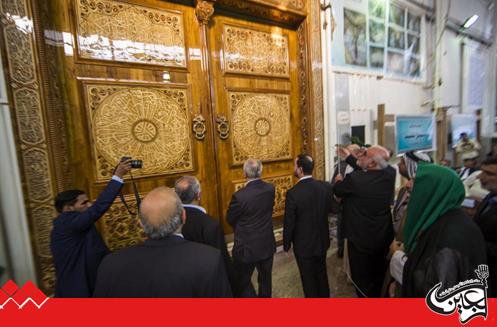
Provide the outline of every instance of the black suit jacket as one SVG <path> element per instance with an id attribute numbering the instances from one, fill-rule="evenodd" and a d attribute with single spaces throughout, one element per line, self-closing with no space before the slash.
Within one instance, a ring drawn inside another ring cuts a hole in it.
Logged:
<path id="1" fill-rule="evenodd" d="M 210 216 L 197 208 L 188 207 L 184 207 L 186 214 L 186 221 L 182 229 L 182 234 L 186 240 L 200 243 L 208 245 L 220 250 L 232 286 L 234 286 L 234 274 L 232 271 L 232 264 L 230 256 L 228 252 L 223 231 L 219 223 Z"/>
<path id="2" fill-rule="evenodd" d="M 186 240 L 205 244 L 216 248 L 222 252 L 226 249 L 226 245 L 223 232 L 218 222 L 208 215 L 197 208 L 188 207 L 184 207 L 186 214 L 186 221 L 182 229 L 182 234 Z"/>
<path id="3" fill-rule="evenodd" d="M 272 217 L 275 195 L 275 189 L 273 185 L 259 179 L 250 182 L 243 188 L 233 194 L 227 213 L 227 221 L 234 229 L 234 238 L 233 257 L 240 261 L 249 263 L 267 259 L 275 253 L 276 249 L 275 239 L 273 231 Z"/>
<path id="4" fill-rule="evenodd" d="M 53 222 L 53 229 L 51 233 L 51 241 L 50 246 L 53 258 L 56 274 L 55 297 L 91 297 L 94 289 L 98 266 L 103 258 L 109 251 L 95 227 L 94 224 L 110 207 L 121 189 L 122 184 L 112 179 L 89 209 L 82 213 L 76 212 L 65 212 L 59 215 Z"/>
<path id="5" fill-rule="evenodd" d="M 224 265 L 219 250 L 203 244 L 188 241 L 179 236 L 173 235 L 161 240 L 147 240 L 142 244 L 123 249 L 108 256 L 103 260 L 98 271 L 97 282 L 94 297 L 128 297 L 133 298 L 156 297 L 231 297 L 231 292 Z"/>
<path id="6" fill-rule="evenodd" d="M 331 184 L 309 178 L 300 181 L 286 193 L 283 239 L 284 245 L 284 250 L 288 251 L 293 243 L 294 252 L 296 256 L 307 257 L 325 255 L 330 245 L 329 232 L 328 215 L 332 210 L 332 201 L 333 193 Z"/>
<path id="7" fill-rule="evenodd" d="M 497 297 L 497 194 L 489 194 L 480 204 L 474 217 L 474 221 L 479 227 L 484 237 L 486 245 L 487 261 L 489 266 L 490 284 L 489 292 L 488 293 L 490 297 Z"/>
<path id="8" fill-rule="evenodd" d="M 343 198 L 342 202 L 343 206 L 343 227 L 348 238 L 361 251 L 373 254 L 383 250 L 390 245 L 393 239 L 393 232 L 392 219 L 390 207 L 392 202 L 394 191 L 396 170 L 390 166 L 384 169 L 365 171 L 361 170 L 357 170 L 347 175 L 343 181 L 339 182 L 334 185 L 334 192 L 337 197 Z"/>

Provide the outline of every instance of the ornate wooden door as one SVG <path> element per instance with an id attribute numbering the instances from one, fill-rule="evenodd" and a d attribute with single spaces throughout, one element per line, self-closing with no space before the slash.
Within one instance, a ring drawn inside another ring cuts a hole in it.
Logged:
<path id="1" fill-rule="evenodd" d="M 203 46 L 193 7 L 152 0 L 131 1 L 97 0 L 51 0 L 53 14 L 51 21 L 57 31 L 72 31 L 61 33 L 65 45 L 57 50 L 62 62 L 57 72 L 66 99 L 67 117 L 69 164 L 73 172 L 73 186 L 89 190 L 94 200 L 111 176 L 114 165 L 123 155 L 143 160 L 143 168 L 132 171 L 142 197 L 154 187 L 163 185 L 172 186 L 180 175 L 196 175 L 202 184 L 202 203 L 213 216 L 218 216 L 218 207 L 213 139 L 211 133 L 208 79 L 202 52 Z M 110 248 L 114 250 L 139 242 L 142 236 L 137 216 L 129 214 L 118 199 L 100 222 L 100 228 Z M 136 207 L 131 185 L 126 183 L 124 193 L 134 212 Z"/>
<path id="2" fill-rule="evenodd" d="M 144 169 L 133 171 L 142 196 L 154 187 L 162 185 L 172 186 L 178 176 L 186 174 L 198 176 L 202 184 L 203 204 L 213 216 L 223 218 L 232 192 L 243 185 L 241 165 L 248 156 L 262 158 L 265 166 L 263 177 L 274 182 L 278 190 L 275 217 L 282 214 L 284 190 L 292 185 L 292 158 L 303 148 L 315 156 L 317 178 L 324 178 L 324 154 L 319 1 L 307 0 L 9 0 L 0 2 L 1 21 L 0 48 L 7 79 L 9 103 L 13 120 L 25 201 L 40 285 L 44 291 L 51 292 L 55 278 L 49 246 L 52 220 L 55 215 L 53 201 L 56 194 L 64 189 L 77 188 L 88 190 L 94 200 L 112 174 L 112 167 L 121 156 L 128 155 L 144 160 Z M 138 242 L 141 236 L 136 216 L 129 216 L 118 200 L 100 223 L 104 237 L 113 250 Z M 132 190 L 128 182 L 123 189 L 126 196 L 133 203 Z"/>
<path id="3" fill-rule="evenodd" d="M 275 184 L 277 191 L 273 216 L 277 227 L 284 210 L 284 197 L 286 192 L 293 184 L 293 159 L 301 148 L 298 75 L 297 70 L 297 39 L 295 31 L 279 27 L 221 16 L 214 16 L 210 25 L 208 35 L 213 101 L 213 113 L 217 126 L 216 149 L 220 204 L 225 230 L 230 230 L 225 221 L 226 211 L 233 192 L 245 185 L 242 166 L 248 157 L 263 160 L 263 178 Z"/>

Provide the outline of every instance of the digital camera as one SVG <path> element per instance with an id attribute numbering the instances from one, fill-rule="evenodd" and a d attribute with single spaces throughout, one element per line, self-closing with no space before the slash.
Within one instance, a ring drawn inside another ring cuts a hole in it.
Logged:
<path id="1" fill-rule="evenodd" d="M 123 157 L 122 156 L 121 161 L 131 160 L 131 168 L 135 169 L 138 168 L 142 168 L 142 164 L 143 164 L 142 160 L 134 159 L 133 159 L 130 157 Z"/>

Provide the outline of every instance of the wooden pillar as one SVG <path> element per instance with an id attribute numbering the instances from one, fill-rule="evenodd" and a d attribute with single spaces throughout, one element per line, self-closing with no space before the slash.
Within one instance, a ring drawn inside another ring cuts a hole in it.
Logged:
<path id="1" fill-rule="evenodd" d="M 382 146 L 385 146 L 386 141 L 385 136 L 385 106 L 384 104 L 380 104 L 378 105 L 377 116 L 377 130 L 378 144 Z"/>
<path id="2" fill-rule="evenodd" d="M 447 151 L 447 112 L 447 108 L 439 108 L 435 110 L 436 114 L 436 133 L 437 141 L 436 139 L 437 144 L 436 159 L 435 157 L 437 163 L 444 159 Z"/>

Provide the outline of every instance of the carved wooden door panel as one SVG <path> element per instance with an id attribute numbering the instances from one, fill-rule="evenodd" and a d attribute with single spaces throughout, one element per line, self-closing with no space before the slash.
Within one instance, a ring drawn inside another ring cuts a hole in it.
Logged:
<path id="1" fill-rule="evenodd" d="M 114 165 L 124 155 L 143 160 L 143 167 L 132 172 L 142 196 L 157 186 L 172 186 L 180 175 L 196 175 L 202 184 L 203 204 L 214 217 L 218 214 L 213 139 L 209 132 L 212 127 L 210 121 L 207 73 L 202 65 L 202 43 L 193 7 L 152 0 L 121 1 L 107 0 L 53 0 L 54 20 L 60 31 L 72 31 L 72 35 L 62 32 L 64 44 L 59 50 L 62 61 L 60 76 L 67 97 L 70 165 L 74 168 L 74 186 L 89 190 L 93 200 L 99 194 L 111 176 Z M 137 216 L 129 214 L 118 199 L 100 222 L 101 231 L 110 248 L 114 250 L 139 242 L 142 236 Z M 136 212 L 136 206 L 131 185 L 126 183 L 123 193 Z"/>
<path id="2" fill-rule="evenodd" d="M 296 32 L 288 29 L 221 16 L 214 16 L 209 28 L 209 44 L 211 64 L 214 112 L 217 125 L 216 150 L 218 166 L 220 206 L 226 230 L 230 230 L 225 221 L 226 211 L 233 192 L 244 185 L 242 164 L 249 157 L 263 160 L 263 178 L 275 184 L 277 191 L 274 212 L 275 226 L 280 225 L 281 217 L 284 212 L 284 195 L 293 184 L 293 158 L 301 150 L 300 119 L 298 100 L 297 45 Z"/>

